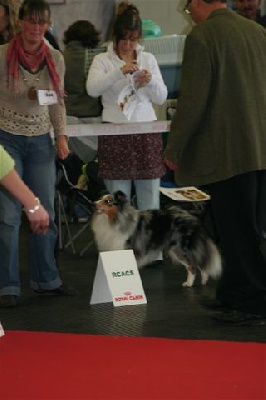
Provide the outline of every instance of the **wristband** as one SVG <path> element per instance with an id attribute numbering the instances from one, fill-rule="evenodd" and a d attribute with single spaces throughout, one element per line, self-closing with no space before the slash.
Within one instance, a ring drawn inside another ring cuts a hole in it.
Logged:
<path id="1" fill-rule="evenodd" d="M 28 210 L 24 208 L 25 209 L 23 209 L 26 214 L 33 214 L 40 209 L 40 202 L 39 198 L 36 197 L 35 199 L 36 203 L 37 204 L 33 207 L 35 208 L 29 209 Z"/>

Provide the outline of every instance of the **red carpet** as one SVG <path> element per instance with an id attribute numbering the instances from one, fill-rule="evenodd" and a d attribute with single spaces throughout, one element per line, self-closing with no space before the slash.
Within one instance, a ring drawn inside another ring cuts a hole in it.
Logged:
<path id="1" fill-rule="evenodd" d="M 244 399 L 261 400 L 266 399 L 266 344 L 229 342 L 176 340 L 149 338 L 99 336 L 74 334 L 45 333 L 17 331 L 6 331 L 4 337 L 0 338 L 0 399 L 5 400 L 45 400 L 84 400 L 169 400 L 183 399 L 196 400 L 219 400 Z"/>

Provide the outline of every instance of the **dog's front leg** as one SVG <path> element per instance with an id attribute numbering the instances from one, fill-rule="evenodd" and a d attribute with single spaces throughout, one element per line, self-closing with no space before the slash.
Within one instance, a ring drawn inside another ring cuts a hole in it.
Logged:
<path id="1" fill-rule="evenodd" d="M 187 274 L 187 280 L 184 282 L 183 282 L 182 286 L 185 287 L 192 287 L 194 283 L 196 277 L 196 273 L 193 267 L 190 266 L 186 266 Z"/>

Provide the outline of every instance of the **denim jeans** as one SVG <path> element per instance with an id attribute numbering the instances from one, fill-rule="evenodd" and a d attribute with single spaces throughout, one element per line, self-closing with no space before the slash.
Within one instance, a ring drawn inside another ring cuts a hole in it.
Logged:
<path id="1" fill-rule="evenodd" d="M 62 283 L 58 271 L 54 255 L 54 250 L 57 237 L 57 228 L 54 222 L 55 170 L 55 157 L 53 145 L 49 133 L 39 136 L 32 137 L 10 134 L 0 129 L 0 142 L 6 150 L 15 160 L 15 168 L 24 181 L 40 200 L 42 204 L 48 212 L 50 217 L 50 222 L 49 229 L 46 235 L 37 235 L 30 232 L 29 243 L 29 261 L 30 283 L 32 289 L 42 289 L 46 290 L 58 288 Z M 1 262 L 0 275 L 0 295 L 4 295 L 9 294 L 19 296 L 20 292 L 19 259 L 19 231 L 21 220 L 21 205 L 8 193 L 2 188 L 0 188 L 0 258 Z"/>
<path id="2" fill-rule="evenodd" d="M 133 180 L 135 188 L 137 200 L 137 206 L 139 210 L 146 210 L 150 209 L 150 210 L 154 209 L 155 210 L 160 208 L 160 178 L 156 179 L 138 180 Z M 104 182 L 108 191 L 111 193 L 113 193 L 118 190 L 121 190 L 127 197 L 130 202 L 131 196 L 132 180 L 106 180 L 105 178 Z"/>

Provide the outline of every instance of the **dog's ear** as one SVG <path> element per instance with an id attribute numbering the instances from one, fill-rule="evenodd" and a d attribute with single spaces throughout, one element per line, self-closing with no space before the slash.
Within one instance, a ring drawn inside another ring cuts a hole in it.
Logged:
<path id="1" fill-rule="evenodd" d="M 98 195 L 96 201 L 94 202 L 95 204 L 99 201 L 103 199 L 102 198 L 106 195 L 111 194 L 106 190 L 101 190 Z"/>
<path id="2" fill-rule="evenodd" d="M 99 198 L 101 198 L 105 195 L 110 194 L 110 192 L 108 190 L 104 189 L 100 191 L 99 194 Z"/>
<path id="3" fill-rule="evenodd" d="M 115 202 L 121 207 L 128 201 L 126 195 L 121 191 L 119 190 L 117 191 L 113 194 Z"/>

